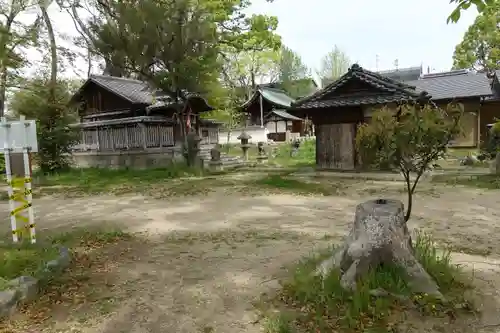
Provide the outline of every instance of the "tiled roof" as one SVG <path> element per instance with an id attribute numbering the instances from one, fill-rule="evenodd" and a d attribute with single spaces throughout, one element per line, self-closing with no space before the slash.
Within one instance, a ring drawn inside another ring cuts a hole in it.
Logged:
<path id="1" fill-rule="evenodd" d="M 302 120 L 301 118 L 294 116 L 290 114 L 284 110 L 277 110 L 275 109 L 270 112 L 268 116 L 276 115 L 279 118 L 290 120 Z"/>
<path id="2" fill-rule="evenodd" d="M 286 94 L 284 90 L 274 88 L 264 87 L 259 87 L 249 99 L 240 107 L 244 109 L 259 99 L 260 95 L 268 102 L 282 108 L 288 108 L 295 100 Z"/>
<path id="3" fill-rule="evenodd" d="M 148 83 L 142 81 L 126 78 L 117 77 L 101 75 L 93 75 L 89 77 L 89 81 L 90 81 L 115 94 L 124 98 L 132 103 L 145 104 L 149 104 L 153 103 L 153 96 L 155 93 L 156 89 L 152 88 Z"/>
<path id="4" fill-rule="evenodd" d="M 292 106 L 293 109 L 323 108 L 328 107 L 346 106 L 367 105 L 389 103 L 391 102 L 415 100 L 425 96 L 425 93 L 420 94 L 415 89 L 415 87 L 364 69 L 356 64 L 350 68 L 348 72 L 336 81 L 330 84 L 321 90 L 309 96 L 296 101 Z M 371 92 L 363 92 L 335 95 L 334 92 L 351 80 L 358 80 L 366 83 L 373 87 L 375 91 Z"/>
<path id="5" fill-rule="evenodd" d="M 386 77 L 396 80 L 404 82 L 415 80 L 419 79 L 422 73 L 422 66 L 416 66 L 418 67 L 413 67 L 403 68 L 392 70 L 382 71 L 378 71 L 377 73 Z"/>
<path id="6" fill-rule="evenodd" d="M 149 105 L 147 110 L 159 109 L 174 103 L 174 98 L 155 88 L 146 82 L 128 78 L 117 77 L 105 75 L 91 75 L 85 83 L 74 96 L 74 100 L 88 84 L 93 83 L 110 92 L 125 99 L 134 104 L 144 104 Z M 184 93 L 188 99 L 196 99 L 200 106 L 201 112 L 208 111 L 213 109 L 199 94 L 184 91 Z"/>
<path id="7" fill-rule="evenodd" d="M 427 91 L 433 100 L 454 99 L 458 98 L 479 97 L 492 95 L 492 91 L 490 81 L 485 73 L 474 73 L 461 70 L 444 73 L 440 73 L 424 75 L 421 79 L 407 82 L 409 84 L 416 86 L 417 91 Z"/>

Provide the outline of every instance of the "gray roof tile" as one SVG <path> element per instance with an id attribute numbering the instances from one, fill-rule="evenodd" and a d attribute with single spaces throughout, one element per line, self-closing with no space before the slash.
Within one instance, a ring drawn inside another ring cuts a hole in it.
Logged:
<path id="1" fill-rule="evenodd" d="M 279 110 L 273 109 L 268 115 L 268 116 L 272 116 L 273 114 L 280 118 L 291 120 L 302 120 L 302 118 L 297 117 L 290 114 L 284 110 Z"/>
<path id="2" fill-rule="evenodd" d="M 133 103 L 147 104 L 151 104 L 154 100 L 153 96 L 156 90 L 145 82 L 133 79 L 109 76 L 101 75 L 92 75 L 89 80 L 106 89 L 124 98 Z"/>
<path id="3" fill-rule="evenodd" d="M 462 98 L 487 96 L 492 95 L 492 91 L 489 78 L 483 73 L 462 72 L 453 72 L 437 74 L 426 75 L 420 79 L 406 82 L 408 84 L 416 86 L 417 91 L 427 91 L 434 101 L 438 100 Z"/>
<path id="4" fill-rule="evenodd" d="M 292 105 L 292 109 L 299 109 L 320 108 L 340 106 L 350 106 L 379 104 L 402 101 L 416 100 L 426 95 L 421 95 L 415 90 L 415 86 L 410 85 L 361 68 L 356 64 L 351 67 L 347 73 L 337 80 L 316 93 L 301 99 Z M 335 91 L 351 80 L 357 80 L 362 81 L 373 87 L 377 91 L 344 94 L 336 95 Z"/>
<path id="5" fill-rule="evenodd" d="M 74 100 L 87 85 L 91 82 L 125 99 L 134 104 L 143 104 L 148 105 L 148 111 L 163 108 L 174 103 L 175 99 L 160 90 L 155 88 L 146 82 L 128 78 L 117 77 L 105 75 L 91 75 L 87 81 L 73 97 Z M 201 112 L 213 110 L 211 106 L 207 104 L 206 100 L 198 94 L 189 92 L 184 90 L 185 97 L 191 101 L 197 103 L 197 107 Z"/>
<path id="6" fill-rule="evenodd" d="M 417 67 L 399 68 L 399 69 L 383 71 L 378 71 L 377 73 L 386 77 L 396 80 L 404 82 L 415 80 L 419 79 L 422 73 L 422 65 Z"/>

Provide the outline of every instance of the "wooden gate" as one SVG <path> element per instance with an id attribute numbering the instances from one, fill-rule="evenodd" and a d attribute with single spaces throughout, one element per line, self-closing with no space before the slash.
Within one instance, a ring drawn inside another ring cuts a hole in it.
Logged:
<path id="1" fill-rule="evenodd" d="M 345 123 L 343 124 L 330 124 L 318 125 L 316 128 L 316 163 L 319 168 L 327 169 L 348 170 L 353 170 L 355 167 L 355 132 L 356 124 L 352 123 Z"/>

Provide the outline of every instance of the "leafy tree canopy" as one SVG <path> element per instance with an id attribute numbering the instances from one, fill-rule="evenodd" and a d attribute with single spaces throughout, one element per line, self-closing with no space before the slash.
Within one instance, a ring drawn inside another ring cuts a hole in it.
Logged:
<path id="1" fill-rule="evenodd" d="M 412 206 L 412 196 L 421 177 L 439 158 L 443 158 L 449 142 L 461 133 L 460 119 L 463 113 L 463 107 L 456 105 L 449 105 L 446 110 L 427 105 L 424 106 L 409 104 L 400 107 L 397 114 L 394 109 L 385 107 L 375 112 L 370 122 L 360 126 L 356 136 L 356 145 L 363 164 L 378 167 L 382 166 L 399 170 L 405 179 L 408 197 L 408 210 L 406 214 L 406 221 L 410 217 Z"/>
<path id="2" fill-rule="evenodd" d="M 260 50 L 279 47 L 281 38 L 274 33 L 278 22 L 277 18 L 263 15 L 248 16 L 244 12 L 252 3 L 247 0 L 129 0 L 125 1 L 101 0 L 93 4 L 98 14 L 85 21 L 80 19 L 75 11 L 81 1 L 68 0 L 66 6 L 75 19 L 87 44 L 92 47 L 92 51 L 105 59 L 106 69 L 109 73 L 117 75 L 134 76 L 149 81 L 167 92 L 178 96 L 183 89 L 205 93 L 208 87 L 218 83 L 221 64 L 221 54 L 227 50 Z"/>
<path id="3" fill-rule="evenodd" d="M 453 56 L 454 64 L 454 68 L 471 68 L 477 70 L 483 70 L 488 72 L 500 68 L 500 31 L 498 27 L 500 23 L 500 2 L 495 2 L 484 9 L 477 17 L 474 22 L 469 28 L 465 34 L 461 43 L 457 45 Z"/>
<path id="4" fill-rule="evenodd" d="M 471 6 L 475 6 L 479 13 L 481 13 L 489 7 L 493 5 L 498 1 L 495 0 L 450 0 L 450 3 L 456 4 L 456 7 L 448 17 L 447 22 L 451 22 L 455 23 L 458 22 L 461 16 L 461 11 L 468 10 Z"/>
<path id="5" fill-rule="evenodd" d="M 326 83 L 332 82 L 340 77 L 346 73 L 351 65 L 351 61 L 347 54 L 340 49 L 339 47 L 335 46 L 333 50 L 332 50 L 323 57 L 320 68 L 317 72 L 318 76 Z"/>

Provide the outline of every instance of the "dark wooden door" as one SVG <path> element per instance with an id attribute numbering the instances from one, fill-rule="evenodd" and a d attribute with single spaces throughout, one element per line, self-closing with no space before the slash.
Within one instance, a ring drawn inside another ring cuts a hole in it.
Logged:
<path id="1" fill-rule="evenodd" d="M 355 124 L 351 123 L 347 123 L 343 124 L 334 124 L 318 125 L 316 128 L 316 137 L 317 141 L 316 150 L 317 156 L 316 158 L 317 166 L 324 169 L 353 170 L 355 167 L 355 149 L 354 145 L 355 131 Z"/>

